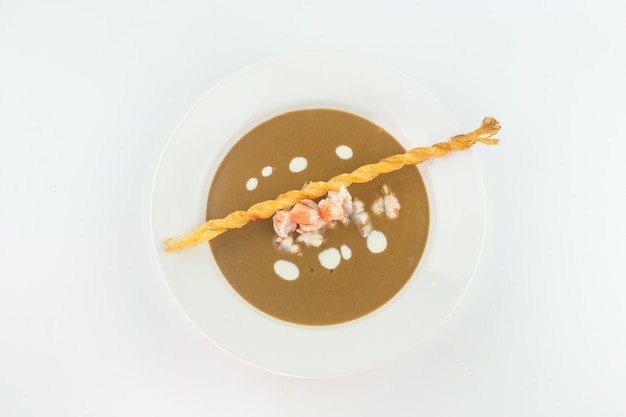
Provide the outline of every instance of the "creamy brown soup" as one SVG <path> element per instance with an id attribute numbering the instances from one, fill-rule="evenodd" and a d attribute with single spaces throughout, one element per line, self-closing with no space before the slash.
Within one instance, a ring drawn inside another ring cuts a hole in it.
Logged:
<path id="1" fill-rule="evenodd" d="M 423 181 L 416 167 L 405 167 L 398 171 L 382 175 L 367 184 L 353 184 L 348 190 L 352 196 L 362 201 L 371 217 L 372 227 L 386 237 L 387 245 L 381 253 L 373 253 L 353 222 L 324 231 L 325 242 L 319 247 L 302 245 L 302 254 L 281 253 L 274 243 L 276 235 L 270 219 L 259 220 L 221 235 L 210 242 L 212 253 L 225 278 L 241 297 L 259 310 L 278 319 L 304 325 L 330 325 L 354 320 L 375 311 L 397 294 L 411 277 L 423 253 L 428 234 L 429 212 L 427 196 Z M 380 127 L 356 115 L 336 110 L 313 109 L 290 112 L 273 118 L 254 128 L 237 142 L 225 157 L 216 173 L 208 196 L 207 219 L 220 218 L 236 210 L 244 210 L 258 202 L 271 199 L 286 191 L 300 188 L 308 181 L 325 181 L 338 174 L 352 171 L 362 165 L 378 162 L 382 158 L 406 151 L 397 141 Z M 398 198 L 401 208 L 399 216 L 393 219 L 373 214 L 370 208 L 382 192 L 384 185 Z M 336 267 L 326 268 L 318 255 L 327 248 L 349 248 Z M 297 267 L 297 279 L 283 279 L 273 267 L 281 259 Z"/>

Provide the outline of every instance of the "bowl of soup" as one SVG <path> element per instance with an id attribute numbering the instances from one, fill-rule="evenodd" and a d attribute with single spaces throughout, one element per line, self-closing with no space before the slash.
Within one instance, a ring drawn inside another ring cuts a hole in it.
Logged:
<path id="1" fill-rule="evenodd" d="M 162 239 L 185 232 L 209 219 L 218 218 L 315 181 L 321 181 L 418 146 L 429 146 L 462 132 L 446 108 L 414 80 L 378 62 L 350 55 L 327 53 L 304 53 L 273 58 L 251 65 L 223 80 L 202 96 L 175 128 L 160 159 L 152 190 L 151 223 L 156 258 L 166 284 L 184 314 L 218 347 L 251 365 L 277 373 L 305 377 L 338 376 L 364 371 L 398 358 L 412 350 L 437 329 L 452 312 L 471 282 L 480 254 L 484 231 L 484 194 L 478 166 L 471 150 L 460 152 L 378 176 L 375 180 L 348 186 L 349 202 L 344 208 L 349 213 L 313 226 L 317 214 L 324 213 L 326 194 L 286 213 L 279 219 L 260 219 L 221 235 L 209 242 L 174 253 L 165 252 Z M 284 233 L 281 219 L 293 219 L 302 213 L 314 216 Z"/>

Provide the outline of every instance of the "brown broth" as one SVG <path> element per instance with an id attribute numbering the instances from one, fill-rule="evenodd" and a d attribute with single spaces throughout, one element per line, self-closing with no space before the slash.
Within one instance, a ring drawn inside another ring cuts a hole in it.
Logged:
<path id="1" fill-rule="evenodd" d="M 230 231 L 209 242 L 213 255 L 225 278 L 236 291 L 254 307 L 278 319 L 304 325 L 328 325 L 351 321 L 374 311 L 389 301 L 410 279 L 422 255 L 428 235 L 429 213 L 427 194 L 417 167 L 405 167 L 398 171 L 382 175 L 367 184 L 354 184 L 348 188 L 353 197 L 362 200 L 372 219 L 373 228 L 384 233 L 388 242 L 386 250 L 375 255 L 368 250 L 366 242 L 352 222 L 325 232 L 326 242 L 319 248 L 303 246 L 303 255 L 280 253 L 274 245 L 274 232 L 271 219 L 257 220 L 240 229 Z M 288 190 L 299 189 L 308 181 L 327 180 L 332 177 L 405 150 L 392 136 L 371 122 L 352 114 L 336 110 L 314 109 L 296 111 L 280 115 L 257 126 L 237 142 L 223 160 L 214 177 L 207 202 L 207 219 L 220 218 L 236 210 L 244 210 L 258 202 L 271 199 Z M 374 215 L 370 208 L 385 183 L 399 199 L 401 206 L 399 218 L 393 219 Z M 339 249 L 345 243 L 353 251 L 350 260 L 342 260 L 334 270 L 325 269 L 317 258 L 320 252 L 331 247 Z M 299 277 L 292 281 L 284 280 L 274 272 L 274 263 L 281 259 L 294 263 L 299 267 Z M 304 171 L 295 174 L 288 169 L 293 157 L 305 157 L 309 164 Z M 353 151 L 352 158 L 345 160 L 338 157 L 334 150 L 340 145 L 349 146 Z M 258 186 L 252 191 L 245 189 L 249 178 L 258 178 Z M 274 168 L 271 175 L 265 177 L 260 173 L 266 165 Z"/>

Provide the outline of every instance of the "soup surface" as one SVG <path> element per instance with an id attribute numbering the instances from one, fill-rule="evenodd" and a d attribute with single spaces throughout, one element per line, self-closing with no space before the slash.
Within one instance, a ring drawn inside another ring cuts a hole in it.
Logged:
<path id="1" fill-rule="evenodd" d="M 330 325 L 354 320 L 374 311 L 389 301 L 410 279 L 423 253 L 428 235 L 429 211 L 427 196 L 423 181 L 416 167 L 405 167 L 398 171 L 382 175 L 368 183 L 351 185 L 348 190 L 354 200 L 360 200 L 371 220 L 372 232 L 365 239 L 353 220 L 323 231 L 324 242 L 318 247 L 298 243 L 300 254 L 282 252 L 277 249 L 272 219 L 257 220 L 240 229 L 231 230 L 210 241 L 212 253 L 226 280 L 246 301 L 259 310 L 278 319 L 304 325 Z M 280 115 L 255 127 L 236 143 L 223 160 L 214 177 L 207 201 L 207 219 L 220 218 L 236 210 L 244 210 L 257 202 L 274 199 L 283 192 L 300 188 L 309 181 L 323 181 L 394 154 L 402 153 L 406 150 L 391 136 L 380 127 L 356 115 L 336 110 L 314 109 L 296 111 Z M 372 206 L 385 194 L 383 190 L 396 196 L 400 206 L 399 214 L 395 219 L 376 213 Z"/>

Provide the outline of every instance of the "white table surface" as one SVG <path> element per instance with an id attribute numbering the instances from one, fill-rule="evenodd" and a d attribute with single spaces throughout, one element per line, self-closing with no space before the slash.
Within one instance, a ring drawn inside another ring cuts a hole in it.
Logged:
<path id="1" fill-rule="evenodd" d="M 278 1 L 113 0 L 106 2 L 4 0 L 0 4 L 0 416 L 416 416 L 626 416 L 626 166 L 626 80 L 626 5 L 623 1 L 564 2 L 466 2 Z M 502 121 L 501 145 L 474 149 L 484 177 L 488 208 L 485 246 L 475 278 L 464 299 L 444 326 L 409 355 L 365 374 L 327 380 L 307 380 L 276 375 L 250 367 L 222 352 L 194 328 L 174 302 L 158 272 L 149 230 L 150 188 L 160 154 L 176 123 L 203 92 L 232 72 L 259 59 L 300 51 L 337 51 L 364 56 L 398 69 L 421 83 L 445 104 L 465 131 L 475 128 L 485 114 Z"/>

